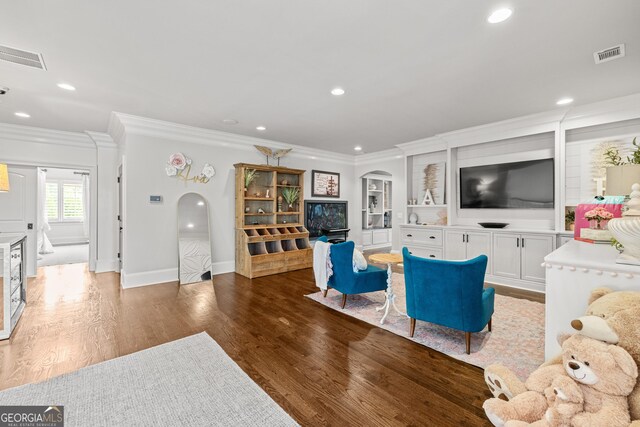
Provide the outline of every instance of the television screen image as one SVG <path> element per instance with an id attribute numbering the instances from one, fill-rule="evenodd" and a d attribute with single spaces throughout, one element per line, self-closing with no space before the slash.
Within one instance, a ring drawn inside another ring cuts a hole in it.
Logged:
<path id="1" fill-rule="evenodd" d="M 538 160 L 460 168 L 460 207 L 464 209 L 480 209 L 484 208 L 497 209 L 554 209 L 554 163 L 553 159 Z"/>
<path id="2" fill-rule="evenodd" d="M 304 202 L 305 214 L 305 225 L 309 232 L 310 237 L 318 237 L 322 234 L 321 229 L 339 229 L 348 228 L 347 201 L 311 201 L 307 200 Z"/>

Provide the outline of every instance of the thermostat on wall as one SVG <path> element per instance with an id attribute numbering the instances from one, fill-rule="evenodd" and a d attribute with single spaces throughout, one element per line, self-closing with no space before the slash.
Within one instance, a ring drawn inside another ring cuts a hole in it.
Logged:
<path id="1" fill-rule="evenodd" d="M 150 203 L 162 203 L 162 196 L 160 195 L 150 195 L 149 198 Z"/>

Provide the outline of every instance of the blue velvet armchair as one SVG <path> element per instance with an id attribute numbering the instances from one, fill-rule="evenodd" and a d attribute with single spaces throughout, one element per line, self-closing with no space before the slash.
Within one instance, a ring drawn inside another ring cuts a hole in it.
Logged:
<path id="1" fill-rule="evenodd" d="M 407 248 L 403 248 L 403 253 L 406 289 L 407 314 L 411 318 L 410 337 L 414 335 L 416 319 L 460 330 L 465 332 L 466 353 L 470 355 L 470 333 L 482 331 L 486 325 L 491 332 L 491 320 L 494 309 L 495 290 L 491 288 L 483 289 L 487 260 L 487 256 L 481 255 L 468 261 L 450 261 L 420 258 L 410 254 Z"/>
<path id="2" fill-rule="evenodd" d="M 342 299 L 342 308 L 344 308 L 346 303 L 347 295 L 365 293 L 383 290 L 387 288 L 387 271 L 374 266 L 369 265 L 366 270 L 355 272 L 353 270 L 353 254 L 355 246 L 353 241 L 345 242 L 331 245 L 330 254 L 331 260 L 333 267 L 333 273 L 328 282 L 329 287 L 336 289 L 343 294 Z M 326 236 L 322 236 L 318 240 L 326 242 L 327 240 Z M 326 290 L 324 294 L 326 297 Z"/>

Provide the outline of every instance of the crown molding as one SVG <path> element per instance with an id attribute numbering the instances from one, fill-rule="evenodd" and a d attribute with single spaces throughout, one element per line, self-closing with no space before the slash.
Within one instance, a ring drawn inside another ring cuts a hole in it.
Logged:
<path id="1" fill-rule="evenodd" d="M 109 132 L 115 141 L 119 142 L 128 134 L 144 135 L 158 138 L 219 147 L 227 147 L 232 146 L 236 149 L 254 150 L 254 145 L 263 145 L 278 149 L 289 148 L 295 149 L 288 156 L 311 159 L 322 159 L 350 165 L 355 165 L 355 156 L 343 154 L 271 140 L 246 136 L 237 134 L 195 127 L 117 112 L 113 112 L 109 127 Z"/>
<path id="2" fill-rule="evenodd" d="M 434 137 L 425 138 L 401 144 L 395 146 L 404 152 L 405 156 L 428 153 L 433 152 L 447 150 L 447 143 L 443 140 L 437 136 L 432 136 Z"/>
<path id="3" fill-rule="evenodd" d="M 573 129 L 598 125 L 640 118 L 640 93 L 630 95 L 594 103 L 574 107 L 567 113 L 562 123 L 563 129 Z"/>
<path id="4" fill-rule="evenodd" d="M 355 164 L 356 166 L 382 162 L 383 161 L 388 161 L 393 159 L 397 156 L 403 157 L 403 151 L 398 148 L 389 149 L 355 156 Z"/>
<path id="5" fill-rule="evenodd" d="M 109 134 L 105 133 L 86 131 L 85 133 L 90 137 L 95 144 L 97 148 L 110 149 L 116 149 L 117 145 Z"/>
<path id="6" fill-rule="evenodd" d="M 38 144 L 52 144 L 64 146 L 69 146 L 78 148 L 95 149 L 95 145 L 89 136 L 84 133 L 79 133 L 62 131 L 18 125 L 0 123 L 0 139 L 33 143 Z"/>

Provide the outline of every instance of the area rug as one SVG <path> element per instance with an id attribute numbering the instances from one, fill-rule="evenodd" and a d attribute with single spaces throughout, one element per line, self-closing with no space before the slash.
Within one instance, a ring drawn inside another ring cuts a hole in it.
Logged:
<path id="1" fill-rule="evenodd" d="M 240 368 L 208 334 L 201 333 L 195 335 L 95 365 L 39 383 L 26 385 L 0 392 L 0 405 L 64 405 L 65 426 L 146 426 L 150 425 L 291 426 L 298 425 L 253 381 Z"/>
<path id="2" fill-rule="evenodd" d="M 306 296 L 324 305 L 384 329 L 465 362 L 483 368 L 494 363 L 500 363 L 510 368 L 523 380 L 544 361 L 544 304 L 500 295 L 495 296 L 494 312 L 492 324 L 492 332 L 484 331 L 472 334 L 470 355 L 466 355 L 464 336 L 464 332 L 418 320 L 413 339 L 408 336 L 410 321 L 408 317 L 398 314 L 392 306 L 383 326 L 379 324 L 384 312 L 375 310 L 384 303 L 385 296 L 383 291 L 359 295 L 349 295 L 345 309 L 341 309 L 341 293 L 331 289 L 325 299 L 320 291 Z M 406 313 L 404 275 L 393 273 L 393 285 L 397 307 Z"/>

